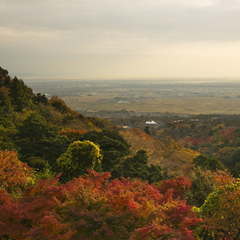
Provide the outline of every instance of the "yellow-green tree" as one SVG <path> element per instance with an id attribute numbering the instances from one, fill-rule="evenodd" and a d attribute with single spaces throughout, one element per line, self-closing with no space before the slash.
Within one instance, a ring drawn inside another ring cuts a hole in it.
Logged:
<path id="1" fill-rule="evenodd" d="M 218 188 L 217 190 L 209 194 L 204 204 L 198 209 L 203 219 L 203 224 L 199 231 L 199 236 L 203 239 L 211 240 L 214 239 L 240 239 L 240 224 L 239 220 L 240 216 L 240 201 L 239 203 L 240 195 L 240 181 L 232 177 L 229 173 L 225 172 L 216 172 L 215 175 L 215 181 Z"/>
<path id="2" fill-rule="evenodd" d="M 61 155 L 57 160 L 57 163 L 59 168 L 62 173 L 61 180 L 65 182 L 70 180 L 80 175 L 85 174 L 87 169 L 93 169 L 96 171 L 101 171 L 102 155 L 100 154 L 100 150 L 98 146 L 92 142 L 90 141 L 76 141 L 72 143 L 71 143 L 68 148 L 66 152 Z"/>

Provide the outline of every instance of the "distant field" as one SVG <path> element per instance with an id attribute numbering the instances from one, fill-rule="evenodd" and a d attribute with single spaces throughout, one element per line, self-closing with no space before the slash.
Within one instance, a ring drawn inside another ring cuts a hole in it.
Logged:
<path id="1" fill-rule="evenodd" d="M 100 96 L 94 96 L 90 97 L 82 97 L 77 100 L 72 99 L 65 102 L 72 108 L 90 109 L 98 111 L 99 110 L 120 110 L 124 108 L 129 111 L 142 112 L 167 112 L 184 114 L 211 114 L 215 113 L 224 114 L 240 114 L 240 98 L 226 99 L 219 97 L 195 97 L 169 98 L 152 100 L 122 104 L 114 103 L 101 104 L 97 105 L 93 105 L 94 102 L 99 99 Z"/>
<path id="2" fill-rule="evenodd" d="M 165 81 L 166 82 L 158 81 L 131 81 L 127 80 L 111 81 L 102 81 L 69 81 L 29 82 L 30 87 L 36 92 L 45 93 L 50 97 L 55 94 L 65 101 L 68 106 L 75 110 L 90 110 L 94 111 L 105 110 L 120 110 L 125 109 L 129 111 L 142 112 L 166 112 L 184 114 L 211 114 L 215 113 L 222 114 L 240 114 L 240 82 L 230 82 L 226 80 L 223 82 L 211 82 L 193 83 Z M 123 103 L 118 103 L 120 101 Z"/>

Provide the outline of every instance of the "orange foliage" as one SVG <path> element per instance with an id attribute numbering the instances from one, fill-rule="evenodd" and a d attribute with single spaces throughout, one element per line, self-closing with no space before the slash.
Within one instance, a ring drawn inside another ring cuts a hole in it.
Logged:
<path id="1" fill-rule="evenodd" d="M 31 176 L 32 176 L 30 167 L 28 167 L 26 163 L 22 163 L 17 157 L 17 152 L 5 150 L 0 152 L 0 187 L 5 189 L 9 191 L 15 190 L 17 188 L 27 186 L 27 185 L 31 180 Z"/>
<path id="2" fill-rule="evenodd" d="M 183 147 L 180 142 L 176 142 L 172 139 L 169 138 L 165 140 L 165 141 L 162 145 L 162 150 L 164 158 L 163 162 L 162 163 L 162 167 L 168 171 L 169 175 L 173 175 L 177 174 L 178 175 L 182 175 L 190 177 L 192 171 L 194 166 L 193 162 L 193 159 L 199 155 L 199 153 L 190 149 Z"/>
<path id="3" fill-rule="evenodd" d="M 154 164 L 160 164 L 162 157 L 162 151 L 161 142 L 152 138 L 151 136 L 144 132 L 143 132 L 139 129 L 130 129 L 130 130 L 123 131 L 125 130 L 120 131 L 120 133 L 128 142 L 131 146 L 132 155 L 133 154 L 135 154 L 139 149 L 143 149 L 147 151 L 148 153 L 149 163 Z"/>
<path id="4" fill-rule="evenodd" d="M 51 103 L 53 107 L 59 111 L 64 114 L 69 113 L 72 115 L 76 116 L 77 114 L 77 113 L 67 106 L 65 102 L 61 99 L 58 96 L 54 95 L 49 102 Z"/>
<path id="5" fill-rule="evenodd" d="M 237 179 L 232 176 L 229 172 L 225 171 L 218 171 L 215 173 L 213 173 L 215 182 L 216 182 L 216 185 L 221 189 L 229 188 L 229 184 L 232 183 L 237 183 Z"/>
<path id="6" fill-rule="evenodd" d="M 171 170 L 179 175 L 190 176 L 194 166 L 193 161 L 192 163 L 193 159 L 199 155 L 199 153 L 190 149 L 188 149 L 183 147 L 180 149 L 175 151 L 166 159 L 166 163 L 167 165 Z"/>
<path id="7" fill-rule="evenodd" d="M 60 130 L 59 133 L 61 135 L 65 135 L 70 139 L 78 138 L 79 137 L 83 135 L 88 131 L 84 130 L 79 130 L 71 129 L 73 130 L 68 129 L 66 130 Z"/>
<path id="8" fill-rule="evenodd" d="M 161 165 L 167 171 L 170 176 L 175 174 L 180 175 L 184 174 L 186 176 L 190 176 L 194 166 L 192 160 L 199 155 L 199 153 L 188 148 L 184 148 L 180 142 L 176 142 L 168 136 L 164 141 L 156 140 L 147 134 L 138 129 L 131 129 L 129 130 L 119 132 L 129 143 L 132 147 L 131 148 L 131 152 L 136 153 L 140 149 L 145 149 L 148 153 L 149 163 L 154 164 Z"/>
<path id="9" fill-rule="evenodd" d="M 152 141 L 154 140 L 150 135 L 144 132 L 137 128 L 133 128 L 132 130 L 136 136 L 137 136 L 145 140 Z"/>

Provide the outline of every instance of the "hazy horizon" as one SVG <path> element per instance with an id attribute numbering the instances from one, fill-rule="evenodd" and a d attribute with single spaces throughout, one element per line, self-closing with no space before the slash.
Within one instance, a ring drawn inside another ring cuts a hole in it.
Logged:
<path id="1" fill-rule="evenodd" d="M 127 79 L 122 78 L 116 79 L 81 79 L 65 78 L 67 79 L 61 78 L 23 78 L 23 79 L 19 77 L 19 79 L 22 79 L 26 84 L 30 83 L 39 82 L 47 82 L 51 83 L 57 82 L 61 83 L 62 82 L 92 82 L 96 83 L 99 82 L 117 82 L 121 83 L 128 82 L 132 82 L 134 83 L 147 81 L 147 84 L 155 84 L 153 83 L 162 84 L 189 84 L 194 83 L 199 84 L 210 83 L 229 84 L 240 83 L 240 77 L 238 78 L 162 78 L 156 79 L 152 78 L 144 79 L 143 78 L 135 79 L 131 78 Z"/>
<path id="2" fill-rule="evenodd" d="M 1 12 L 0 21 L 0 49 L 1 59 L 0 66 L 8 70 L 11 76 L 17 76 L 23 79 L 84 79 L 88 80 L 149 79 L 190 79 L 194 81 L 198 79 L 224 79 L 228 81 L 240 78 L 240 34 L 239 27 L 240 17 L 239 13 L 240 7 L 240 0 L 224 0 L 124 0 L 120 1 L 112 0 L 95 1 L 91 0 L 45 0 L 41 1 L 31 0 L 1 0 L 0 5 Z"/>

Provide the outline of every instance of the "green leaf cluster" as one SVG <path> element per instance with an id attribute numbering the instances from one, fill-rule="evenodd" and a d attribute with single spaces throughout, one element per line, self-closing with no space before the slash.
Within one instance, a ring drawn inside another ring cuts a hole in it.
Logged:
<path id="1" fill-rule="evenodd" d="M 163 174 L 162 169 L 159 165 L 155 165 L 151 164 L 149 167 L 148 162 L 148 160 L 147 151 L 143 149 L 140 149 L 133 157 L 129 157 L 125 159 L 125 161 L 113 170 L 111 174 L 113 178 L 119 178 L 123 177 L 128 178 L 128 177 L 133 178 L 137 178 L 142 180 L 147 181 L 150 183 L 158 182 L 164 179 L 164 175 Z"/>
<path id="2" fill-rule="evenodd" d="M 105 129 L 101 130 L 103 131 L 93 131 L 85 133 L 79 140 L 84 141 L 84 140 L 88 140 L 93 142 L 99 146 L 101 150 L 101 154 L 103 157 L 102 163 L 102 167 L 103 171 L 110 171 L 116 167 L 121 161 L 121 159 L 129 154 L 130 154 L 130 144 L 116 131 L 112 131 Z"/>
<path id="3" fill-rule="evenodd" d="M 97 171 L 101 171 L 102 156 L 101 156 L 99 147 L 95 144 L 93 142 L 87 141 L 76 141 L 72 143 L 71 143 L 68 148 L 66 152 L 61 155 L 57 160 L 57 162 L 59 169 L 62 173 L 61 180 L 64 182 L 71 180 L 74 178 L 78 177 L 80 175 L 86 174 L 86 170 L 89 169 L 93 169 Z"/>
<path id="4" fill-rule="evenodd" d="M 196 167 L 198 166 L 206 170 L 214 171 L 219 170 L 224 170 L 222 163 L 216 159 L 213 155 L 212 157 L 208 157 L 202 154 L 200 154 L 200 155 L 193 159 L 193 163 L 194 163 Z"/>

